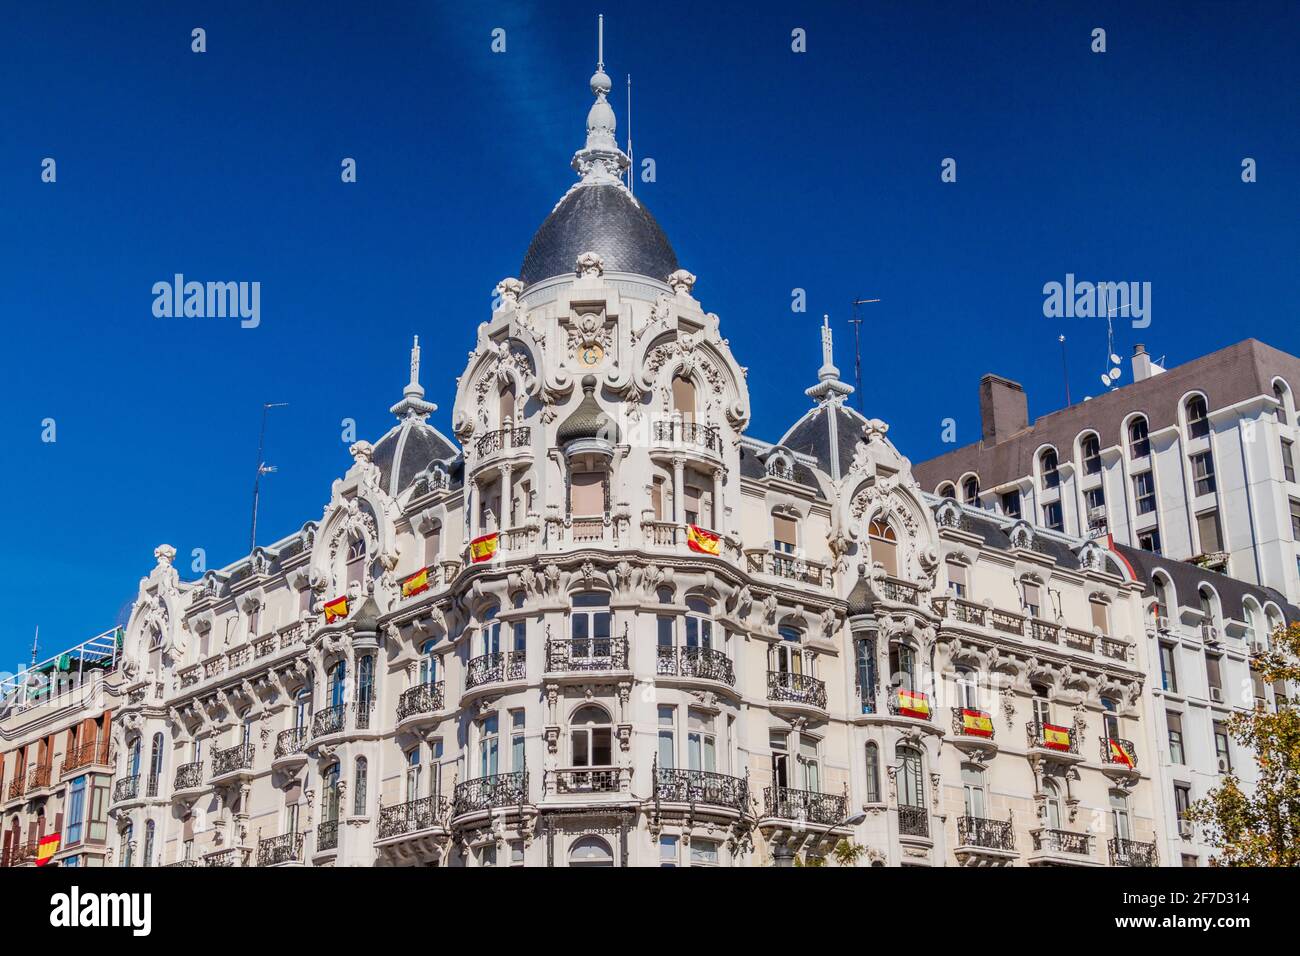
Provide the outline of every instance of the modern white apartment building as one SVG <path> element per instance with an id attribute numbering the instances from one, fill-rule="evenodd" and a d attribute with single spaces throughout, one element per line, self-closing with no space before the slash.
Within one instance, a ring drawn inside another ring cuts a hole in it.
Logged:
<path id="1" fill-rule="evenodd" d="M 1017 383 L 988 374 L 980 382 L 982 440 L 916 465 L 915 473 L 923 488 L 1042 526 L 1082 535 L 1109 533 L 1118 542 L 1227 573 L 1242 580 L 1278 589 L 1295 603 L 1300 597 L 1300 487 L 1296 482 L 1298 428 L 1294 387 L 1300 386 L 1300 359 L 1251 339 L 1167 370 L 1153 363 L 1140 344 L 1132 357 L 1133 383 L 1028 422 L 1026 394 Z"/>
<path id="2" fill-rule="evenodd" d="M 619 180 L 629 161 L 615 140 L 609 76 L 597 69 L 585 145 L 572 160 L 579 177 L 534 235 L 518 277 L 499 282 L 499 308 L 480 326 L 450 412 L 452 439 L 430 425 L 416 348 L 394 428 L 374 442 L 357 441 L 317 520 L 195 581 L 182 581 L 165 544 L 140 588 L 126 632 L 113 800 L 117 862 L 133 865 L 747 866 L 821 860 L 843 840 L 861 848 L 856 865 L 1141 865 L 1157 862 L 1167 826 L 1157 792 L 1141 581 L 1103 544 L 925 495 L 881 422 L 849 410 L 826 330 L 813 407 L 775 443 L 750 437 L 747 377 L 653 217 Z"/>

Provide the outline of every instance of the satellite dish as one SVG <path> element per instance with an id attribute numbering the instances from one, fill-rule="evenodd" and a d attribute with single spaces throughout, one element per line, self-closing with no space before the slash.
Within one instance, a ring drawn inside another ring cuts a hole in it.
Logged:
<path id="1" fill-rule="evenodd" d="M 1103 373 L 1100 378 L 1104 386 L 1108 387 L 1111 383 L 1111 379 L 1109 374 Z"/>
<path id="2" fill-rule="evenodd" d="M 1116 353 L 1112 353 L 1109 357 L 1112 364 L 1115 365 L 1119 365 L 1121 361 L 1120 357 Z"/>
<path id="3" fill-rule="evenodd" d="M 1112 381 L 1117 380 L 1122 375 L 1122 371 L 1119 367 L 1111 368 L 1110 377 Z"/>

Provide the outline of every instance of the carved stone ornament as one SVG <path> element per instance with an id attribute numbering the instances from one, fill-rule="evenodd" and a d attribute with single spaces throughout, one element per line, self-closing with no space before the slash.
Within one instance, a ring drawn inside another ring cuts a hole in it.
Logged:
<path id="1" fill-rule="evenodd" d="M 689 295 L 691 292 L 696 281 L 696 276 L 684 269 L 678 269 L 667 277 L 668 284 L 677 295 Z"/>
<path id="2" fill-rule="evenodd" d="M 597 253 L 589 251 L 580 254 L 576 259 L 575 270 L 578 276 L 584 278 L 593 278 L 602 276 L 604 271 L 603 258 Z"/>

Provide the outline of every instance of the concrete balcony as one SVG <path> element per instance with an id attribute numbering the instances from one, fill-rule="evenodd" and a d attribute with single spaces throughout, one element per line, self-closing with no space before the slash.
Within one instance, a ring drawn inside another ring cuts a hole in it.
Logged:
<path id="1" fill-rule="evenodd" d="M 1071 765 L 1081 763 L 1085 760 L 1079 750 L 1078 734 L 1074 729 L 1065 726 L 1032 720 L 1026 723 L 1027 753 L 1031 760 L 1042 760 Z"/>
<path id="2" fill-rule="evenodd" d="M 430 796 L 379 809 L 375 847 L 383 855 L 395 861 L 413 863 L 437 861 L 444 852 L 450 837 L 449 819 L 451 814 L 452 800 L 442 796 Z"/>
<path id="3" fill-rule="evenodd" d="M 833 586 L 833 579 L 829 566 L 793 554 L 766 548 L 745 550 L 746 568 L 749 573 L 778 579 L 796 584 L 828 589 Z"/>
<path id="4" fill-rule="evenodd" d="M 957 840 L 953 850 L 958 863 L 967 866 L 1008 866 L 1018 858 L 1012 820 L 998 820 L 967 815 L 957 818 Z"/>
<path id="5" fill-rule="evenodd" d="M 473 443 L 474 456 L 471 468 L 475 472 L 486 467 L 510 462 L 531 460 L 533 456 L 531 441 L 531 426 L 513 426 L 508 423 L 506 427 L 485 432 Z"/>
<path id="6" fill-rule="evenodd" d="M 1101 864 L 1092 858 L 1092 834 L 1048 828 L 1041 828 L 1031 831 L 1032 847 L 1028 860 L 1030 866 L 1096 866 Z"/>
<path id="7" fill-rule="evenodd" d="M 657 454 L 685 453 L 688 458 L 696 458 L 712 463 L 720 460 L 722 455 L 722 441 L 718 428 L 675 416 L 669 419 L 652 422 L 650 453 Z"/>

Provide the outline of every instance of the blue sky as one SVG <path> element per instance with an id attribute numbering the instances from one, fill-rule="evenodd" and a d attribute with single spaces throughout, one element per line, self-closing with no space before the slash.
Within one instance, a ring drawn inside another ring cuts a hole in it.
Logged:
<path id="1" fill-rule="evenodd" d="M 0 309 L 8 344 L 0 391 L 6 531 L 0 554 L 0 667 L 24 660 L 37 623 L 48 654 L 113 625 L 164 540 L 186 557 L 199 546 L 215 566 L 245 555 L 260 403 L 289 401 L 271 420 L 259 539 L 267 543 L 318 517 L 348 459 L 339 421 L 353 417 L 363 438 L 382 435 L 404 382 L 410 335 L 420 333 L 434 421 L 447 432 L 454 386 L 498 279 L 516 273 L 532 233 L 573 179 L 567 163 L 583 137 L 597 11 L 606 13 L 606 62 L 615 79 L 634 74 L 636 155 L 656 159 L 658 182 L 638 185 L 750 376 L 754 435 L 774 439 L 805 410 L 819 360 L 819 316 L 831 313 L 841 368 L 852 375 L 849 301 L 867 295 L 864 404 L 915 461 L 941 452 L 941 420 L 955 418 L 959 443 L 978 439 L 977 378 L 991 370 L 1025 382 L 1033 415 L 1063 402 L 1058 334 L 1067 334 L 1073 397 L 1100 390 L 1107 334 L 1098 319 L 1044 319 L 1042 284 L 1078 277 L 1152 283 L 1152 326 L 1139 332 L 1117 323 L 1117 352 L 1126 357 L 1137 340 L 1173 364 L 1252 335 L 1294 353 L 1300 230 L 1300 7 L 1286 3 L 684 3 L 262 3 L 8 4 L 0 14 Z M 193 279 L 260 281 L 262 323 L 153 317 L 151 286 L 179 272 Z M 357 158 L 358 183 L 340 183 L 341 158 Z M 807 289 L 808 313 L 791 314 L 792 288 Z M 1242 158 L 1258 161 L 1258 183 L 1241 183 Z M 189 51 L 193 27 L 207 29 L 207 53 Z M 943 158 L 957 159 L 957 183 L 939 182 Z M 1107 53 L 1090 52 L 1092 28 L 1107 29 Z M 793 28 L 807 30 L 807 53 L 790 52 Z M 40 182 L 43 158 L 57 160 L 57 183 Z M 507 53 L 490 52 L 493 28 L 506 29 Z M 43 419 L 56 420 L 57 442 L 41 442 Z"/>

